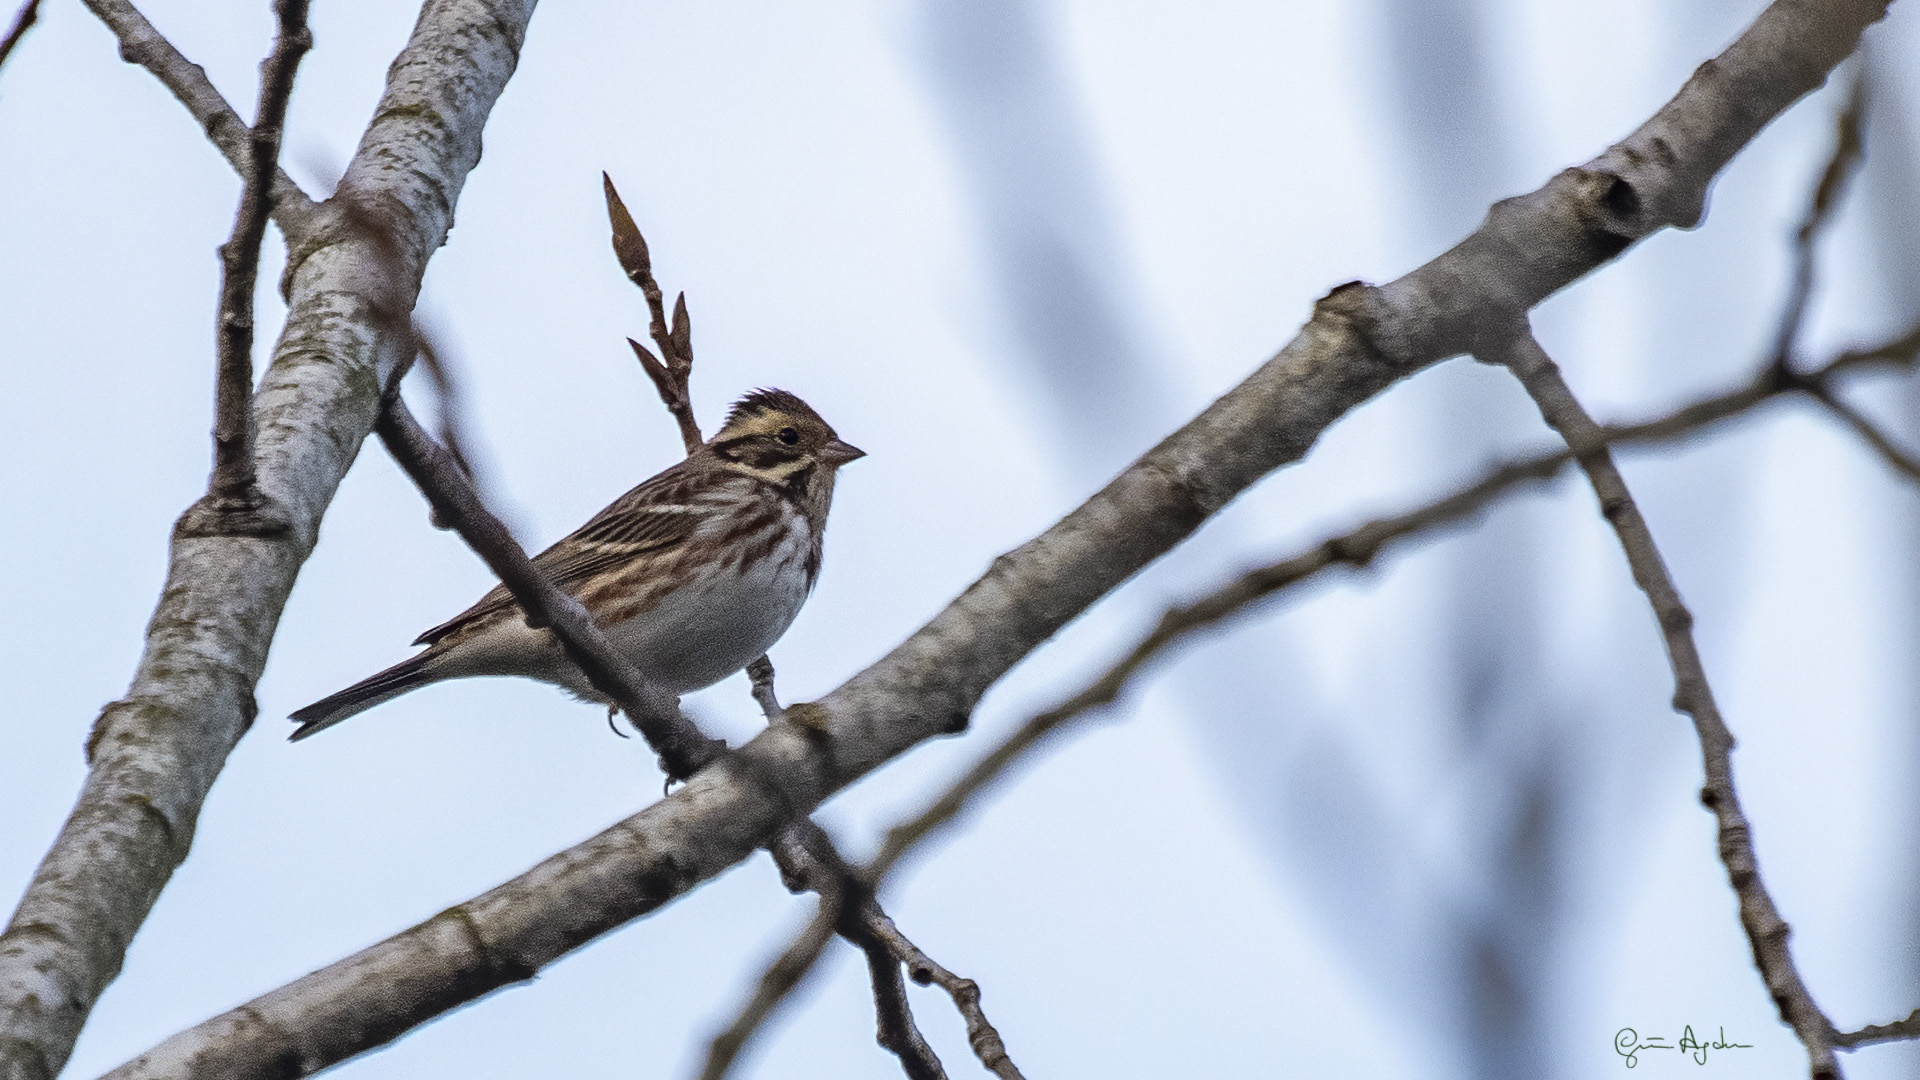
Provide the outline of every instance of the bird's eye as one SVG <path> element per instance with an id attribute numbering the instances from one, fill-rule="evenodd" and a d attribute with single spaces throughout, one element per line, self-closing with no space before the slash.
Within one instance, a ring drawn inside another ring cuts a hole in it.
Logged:
<path id="1" fill-rule="evenodd" d="M 792 427 L 784 427 L 776 435 L 782 443 L 789 445 L 795 445 L 799 440 L 799 435 L 796 429 Z"/>

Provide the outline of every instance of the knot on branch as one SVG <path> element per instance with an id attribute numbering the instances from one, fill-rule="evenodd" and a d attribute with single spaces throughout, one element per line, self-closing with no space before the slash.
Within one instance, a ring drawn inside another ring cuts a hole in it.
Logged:
<path id="1" fill-rule="evenodd" d="M 1373 362 L 1398 372 L 1411 372 L 1427 359 L 1405 336 L 1394 332 L 1390 309 L 1377 301 L 1378 287 L 1357 279 L 1337 286 L 1315 302 L 1310 326 L 1321 323 L 1325 330 L 1345 337 L 1356 346 L 1355 350 Z"/>
<path id="2" fill-rule="evenodd" d="M 1353 534 L 1330 539 L 1323 545 L 1328 561 L 1347 564 L 1357 568 L 1366 568 L 1377 554 L 1380 544 L 1379 537 L 1372 535 Z"/>
<path id="3" fill-rule="evenodd" d="M 256 488 L 238 493 L 210 493 L 198 500 L 181 515 L 174 527 L 174 539 L 247 538 L 269 540 L 284 539 L 292 534 L 291 518 L 278 503 Z"/>

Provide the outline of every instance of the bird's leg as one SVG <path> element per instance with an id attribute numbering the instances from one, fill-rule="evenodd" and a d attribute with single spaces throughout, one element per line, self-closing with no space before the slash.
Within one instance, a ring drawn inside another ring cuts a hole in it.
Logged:
<path id="1" fill-rule="evenodd" d="M 619 737 L 626 739 L 632 738 L 617 727 L 615 721 L 619 711 L 617 704 L 609 703 L 607 707 L 607 720 L 610 730 Z"/>
<path id="2" fill-rule="evenodd" d="M 777 721 L 784 711 L 778 701 L 774 686 L 774 669 L 768 657 L 763 655 L 749 664 L 745 669 L 750 678 L 752 696 L 760 706 L 769 724 Z"/>

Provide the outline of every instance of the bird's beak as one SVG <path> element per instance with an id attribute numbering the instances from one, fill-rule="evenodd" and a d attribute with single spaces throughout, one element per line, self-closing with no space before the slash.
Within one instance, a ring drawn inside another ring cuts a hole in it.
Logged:
<path id="1" fill-rule="evenodd" d="M 866 456 L 866 452 L 859 449 L 836 437 L 820 450 L 819 457 L 826 465 L 836 467 Z"/>

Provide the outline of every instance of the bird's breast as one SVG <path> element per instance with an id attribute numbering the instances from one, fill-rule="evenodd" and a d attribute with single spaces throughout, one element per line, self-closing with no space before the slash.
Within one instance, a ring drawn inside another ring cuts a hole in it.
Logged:
<path id="1" fill-rule="evenodd" d="M 623 609 L 610 610 L 603 626 L 611 642 L 649 676 L 677 694 L 701 688 L 727 677 L 766 652 L 779 639 L 797 615 L 810 590 L 817 563 L 813 533 L 803 518 L 792 514 L 762 530 L 745 558 L 704 558 L 692 572 L 672 575 L 675 583 Z"/>

